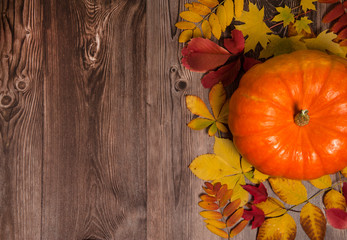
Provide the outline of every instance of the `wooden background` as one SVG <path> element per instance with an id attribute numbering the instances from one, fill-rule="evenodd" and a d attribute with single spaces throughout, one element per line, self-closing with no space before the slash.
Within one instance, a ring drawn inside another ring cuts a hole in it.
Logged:
<path id="1" fill-rule="evenodd" d="M 208 138 L 205 132 L 190 131 L 185 125 L 192 117 L 185 108 L 184 99 L 185 93 L 206 97 L 208 92 L 200 85 L 200 75 L 189 72 L 180 65 L 180 50 L 183 45 L 178 43 L 178 32 L 174 25 L 186 1 L 173 0 L 0 0 L 0 207 L 0 240 L 122 240 L 135 239 L 158 240 L 206 240 L 218 239 L 206 229 L 199 214 L 200 209 L 197 204 L 202 182 L 191 174 L 187 166 L 198 155 L 212 151 L 213 139 Z M 286 3 L 293 7 L 300 1 L 264 0 L 260 5 L 266 4 L 269 10 Z M 346 231 L 335 230 L 328 226 L 326 239 L 347 239 Z M 234 239 L 255 239 L 256 231 L 248 228 Z M 323 6 L 319 12 L 312 15 L 320 20 L 327 7 Z M 297 239 L 307 239 L 299 225 Z M 316 23 L 318 29 L 326 27 Z"/>

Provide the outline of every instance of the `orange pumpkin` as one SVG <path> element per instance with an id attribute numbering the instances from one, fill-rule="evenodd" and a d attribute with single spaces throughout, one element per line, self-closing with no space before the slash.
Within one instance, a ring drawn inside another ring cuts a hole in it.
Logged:
<path id="1" fill-rule="evenodd" d="M 347 60 L 339 57 L 326 54 L 322 52 L 310 50 L 304 50 L 278 56 L 255 66 L 242 77 L 238 88 L 233 94 L 230 101 L 229 124 L 235 146 L 244 157 L 260 171 L 266 174 L 294 179 L 314 179 L 324 175 L 334 173 L 347 166 Z"/>

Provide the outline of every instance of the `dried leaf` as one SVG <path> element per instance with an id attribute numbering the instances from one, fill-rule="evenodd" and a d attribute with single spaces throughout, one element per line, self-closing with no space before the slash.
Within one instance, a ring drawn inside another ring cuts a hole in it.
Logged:
<path id="1" fill-rule="evenodd" d="M 277 7 L 276 9 L 279 14 L 278 14 L 271 20 L 277 22 L 282 22 L 283 20 L 283 25 L 284 27 L 288 25 L 292 22 L 293 24 L 294 22 L 294 14 L 291 13 L 292 9 L 287 6 L 283 7 L 285 8 L 281 7 Z"/>
<path id="2" fill-rule="evenodd" d="M 194 130 L 200 130 L 204 129 L 208 127 L 212 124 L 214 123 L 214 121 L 209 119 L 197 118 L 194 119 L 186 125 L 190 128 Z"/>
<path id="3" fill-rule="evenodd" d="M 223 230 L 218 228 L 213 225 L 209 224 L 206 225 L 207 229 L 208 229 L 213 233 L 220 237 L 227 239 L 228 239 L 228 234 Z"/>
<path id="4" fill-rule="evenodd" d="M 210 8 L 203 4 L 195 2 L 194 2 L 190 4 L 185 4 L 186 7 L 191 11 L 200 15 L 206 15 L 210 13 L 211 12 Z"/>
<path id="5" fill-rule="evenodd" d="M 182 21 L 183 22 L 178 22 L 174 25 L 179 29 L 183 29 L 183 30 L 187 29 L 191 29 L 191 30 L 197 27 L 196 26 L 194 23 Z"/>
<path id="6" fill-rule="evenodd" d="M 321 239 L 323 240 L 325 235 L 326 229 L 326 220 L 323 213 L 320 208 L 310 203 L 308 203 L 301 209 L 300 218 L 300 223 L 305 232 L 309 237 L 310 239 L 319 240 L 317 239 Z"/>
<path id="7" fill-rule="evenodd" d="M 205 218 L 208 219 L 213 219 L 217 220 L 222 219 L 222 214 L 220 212 L 212 211 L 203 211 L 199 213 L 201 214 L 200 215 Z"/>
<path id="8" fill-rule="evenodd" d="M 203 17 L 196 13 L 191 11 L 184 11 L 180 13 L 180 17 L 185 20 L 191 22 L 199 22 L 203 20 Z"/>
<path id="9" fill-rule="evenodd" d="M 340 209 L 344 211 L 346 210 L 346 200 L 344 196 L 339 192 L 333 189 L 329 190 L 331 191 L 326 192 L 323 198 L 323 201 L 324 205 L 327 209 L 334 208 Z"/>
<path id="10" fill-rule="evenodd" d="M 215 120 L 211 113 L 209 111 L 206 105 L 199 97 L 191 95 L 187 95 L 186 98 L 186 105 L 189 110 L 194 114 L 211 120 Z"/>
<path id="11" fill-rule="evenodd" d="M 326 210 L 326 215 L 328 223 L 333 227 L 337 229 L 347 229 L 347 212 L 344 211 L 340 209 L 332 208 Z"/>
<path id="12" fill-rule="evenodd" d="M 266 201 L 266 200 L 268 196 L 267 191 L 263 183 L 260 183 L 258 187 L 254 186 L 248 184 L 243 186 L 242 187 L 250 193 L 254 198 L 253 203 L 256 204 L 261 202 Z"/>
<path id="13" fill-rule="evenodd" d="M 332 181 L 330 175 L 325 175 L 317 179 L 311 180 L 310 179 L 310 183 L 314 186 L 319 189 L 324 189 L 328 188 L 332 186 Z"/>
<path id="14" fill-rule="evenodd" d="M 272 33 L 271 29 L 265 24 L 264 19 L 264 7 L 260 11 L 255 4 L 249 3 L 249 11 L 244 13 L 239 17 L 235 20 L 245 23 L 234 27 L 242 32 L 245 37 L 248 36 L 245 42 L 245 53 L 251 50 L 255 50 L 258 43 L 259 42 L 264 49 L 269 41 L 269 35 L 267 35 Z M 237 0 L 240 1 L 244 0 Z"/>
<path id="15" fill-rule="evenodd" d="M 241 16 L 243 12 L 244 4 L 244 0 L 234 0 L 235 8 L 235 17 L 237 18 L 241 17 Z"/>
<path id="16" fill-rule="evenodd" d="M 270 197 L 268 197 L 268 198 L 266 201 L 256 204 L 256 208 L 257 207 L 263 211 L 266 217 L 277 217 L 282 215 L 286 213 L 286 210 L 282 202 L 281 202 L 277 199 Z"/>
<path id="17" fill-rule="evenodd" d="M 212 35 L 211 28 L 209 22 L 206 20 L 205 19 L 202 23 L 201 27 L 204 37 L 208 39 L 211 39 Z"/>
<path id="18" fill-rule="evenodd" d="M 198 0 L 199 2 L 205 5 L 210 8 L 213 8 L 219 4 L 218 0 Z"/>
<path id="19" fill-rule="evenodd" d="M 266 220 L 265 221 L 259 229 L 257 237 L 257 240 L 266 240 L 270 239 L 283 240 L 294 240 L 296 235 L 297 227 L 296 229 L 296 224 L 293 218 L 288 214 L 284 214 L 283 216 L 276 218 L 270 218 Z"/>
<path id="20" fill-rule="evenodd" d="M 242 221 L 231 230 L 229 235 L 231 239 L 232 238 L 234 237 L 238 234 L 246 227 L 249 221 L 248 220 L 244 220 Z"/>
<path id="21" fill-rule="evenodd" d="M 211 225 L 216 227 L 217 228 L 221 229 L 226 228 L 226 223 L 222 221 L 218 220 L 210 219 L 205 219 L 204 222 Z"/>
<path id="22" fill-rule="evenodd" d="M 220 39 L 222 30 L 219 20 L 216 14 L 212 13 L 209 18 L 209 22 L 211 26 L 211 30 L 213 35 L 218 39 Z"/>
<path id="23" fill-rule="evenodd" d="M 252 225 L 252 229 L 260 227 L 264 222 L 265 220 L 265 215 L 263 211 L 255 206 L 256 205 L 252 205 L 251 208 L 253 209 L 245 211 L 244 212 L 242 216 L 245 220 L 251 220 L 253 219 Z"/>
<path id="24" fill-rule="evenodd" d="M 316 10 L 316 8 L 314 4 L 312 3 L 318 1 L 316 0 L 301 0 L 300 6 L 301 4 L 302 8 L 302 9 L 305 13 L 308 10 L 313 9 L 311 10 Z"/>
<path id="25" fill-rule="evenodd" d="M 201 72 L 205 72 L 216 68 L 224 64 L 228 60 L 231 55 L 227 50 L 221 47 L 217 44 L 207 39 L 199 38 L 193 38 L 186 47 L 182 49 L 182 53 L 183 57 L 182 60 L 182 64 L 188 69 L 192 71 Z"/>
<path id="26" fill-rule="evenodd" d="M 324 16 L 322 20 L 323 23 L 329 23 L 333 21 L 341 16 L 345 13 L 343 6 L 341 3 L 338 3 L 337 5 Z"/>
<path id="27" fill-rule="evenodd" d="M 219 209 L 219 205 L 213 202 L 209 202 L 201 201 L 197 204 L 202 208 L 208 210 L 215 210 Z"/>
<path id="28" fill-rule="evenodd" d="M 226 11 L 224 5 L 220 5 L 217 9 L 217 13 L 216 14 L 218 18 L 221 28 L 222 32 L 224 32 L 225 31 L 227 26 L 226 21 L 227 20 L 226 17 Z"/>
<path id="29" fill-rule="evenodd" d="M 241 199 L 237 199 L 233 201 L 228 204 L 223 210 L 223 216 L 226 217 L 230 216 L 233 213 L 238 209 L 241 203 Z"/>
<path id="30" fill-rule="evenodd" d="M 245 43 L 244 37 L 241 31 L 235 29 L 231 31 L 231 38 L 226 38 L 224 41 L 224 45 L 229 52 L 236 55 L 242 53 L 244 49 Z"/>
<path id="31" fill-rule="evenodd" d="M 186 30 L 182 31 L 179 37 L 179 41 L 180 43 L 184 43 L 188 41 L 192 38 L 193 32 L 192 30 Z"/>
<path id="32" fill-rule="evenodd" d="M 278 197 L 283 201 L 291 205 L 296 205 L 302 203 L 307 200 L 307 192 L 305 186 L 298 180 L 294 180 L 283 178 L 269 178 L 269 181 L 273 190 Z"/>
<path id="33" fill-rule="evenodd" d="M 224 3 L 224 5 L 226 13 L 226 25 L 228 26 L 232 23 L 234 16 L 234 4 L 232 0 L 225 0 Z"/>
<path id="34" fill-rule="evenodd" d="M 244 213 L 244 208 L 239 208 L 228 218 L 226 223 L 227 227 L 230 227 L 234 225 L 240 220 Z"/>

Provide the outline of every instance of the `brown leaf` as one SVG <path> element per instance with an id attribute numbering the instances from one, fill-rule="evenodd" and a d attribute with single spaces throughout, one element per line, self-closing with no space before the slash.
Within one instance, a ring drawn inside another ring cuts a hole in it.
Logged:
<path id="1" fill-rule="evenodd" d="M 232 226 L 240 220 L 244 212 L 244 208 L 240 208 L 236 210 L 235 213 L 232 214 L 228 219 L 226 223 L 227 227 L 231 227 Z"/>
<path id="2" fill-rule="evenodd" d="M 309 237 L 312 240 L 323 240 L 325 235 L 326 229 L 326 220 L 324 215 L 320 208 L 310 203 L 308 203 L 301 209 L 300 218 L 300 223 L 305 232 Z"/>
<path id="3" fill-rule="evenodd" d="M 249 221 L 248 220 L 244 220 L 240 222 L 236 227 L 231 230 L 229 235 L 230 237 L 231 238 L 232 238 L 241 232 L 247 225 Z"/>
<path id="4" fill-rule="evenodd" d="M 231 202 L 224 208 L 223 212 L 223 216 L 226 217 L 230 216 L 230 215 L 238 209 L 241 203 L 241 199 L 237 199 Z"/>
<path id="5" fill-rule="evenodd" d="M 219 205 L 215 203 L 211 202 L 210 202 L 201 201 L 197 204 L 201 207 L 207 210 L 215 210 L 219 209 Z"/>

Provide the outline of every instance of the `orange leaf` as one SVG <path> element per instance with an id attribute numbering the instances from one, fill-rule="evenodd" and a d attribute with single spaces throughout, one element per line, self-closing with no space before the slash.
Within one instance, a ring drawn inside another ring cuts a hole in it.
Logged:
<path id="1" fill-rule="evenodd" d="M 333 208 L 337 208 L 342 210 L 345 211 L 346 207 L 346 201 L 343 195 L 339 192 L 333 189 L 329 191 L 324 195 L 323 202 L 324 204 L 327 209 Z"/>
<path id="2" fill-rule="evenodd" d="M 222 199 L 223 195 L 224 196 L 228 189 L 226 184 L 223 184 L 221 188 L 219 190 L 216 195 L 216 197 L 218 201 Z"/>
<path id="3" fill-rule="evenodd" d="M 326 230 L 326 220 L 324 215 L 320 208 L 310 203 L 308 203 L 301 209 L 300 218 L 300 223 L 305 232 L 309 237 L 311 239 L 324 239 L 325 234 Z"/>
<path id="4" fill-rule="evenodd" d="M 228 235 L 225 231 L 214 226 L 210 224 L 207 224 L 206 226 L 210 231 L 218 236 L 222 237 L 223 238 L 228 239 Z"/>
<path id="5" fill-rule="evenodd" d="M 226 193 L 224 195 L 219 202 L 219 204 L 220 208 L 224 207 L 230 199 L 232 195 L 233 191 L 232 189 L 228 189 Z"/>
<path id="6" fill-rule="evenodd" d="M 204 191 L 208 194 L 212 196 L 215 196 L 215 192 L 212 190 L 208 188 L 204 187 L 203 186 Z"/>
<path id="7" fill-rule="evenodd" d="M 241 232 L 247 225 L 249 221 L 248 220 L 244 220 L 240 222 L 236 227 L 231 230 L 229 236 L 230 234 L 230 238 L 232 238 Z"/>
<path id="8" fill-rule="evenodd" d="M 200 215 L 205 218 L 209 219 L 213 219 L 217 220 L 222 218 L 223 217 L 221 213 L 220 212 L 212 211 L 204 211 L 200 212 Z"/>
<path id="9" fill-rule="evenodd" d="M 238 209 L 241 203 L 241 199 L 237 199 L 233 201 L 226 206 L 223 211 L 223 216 L 226 217 L 230 216 L 230 215 Z"/>
<path id="10" fill-rule="evenodd" d="M 216 197 L 211 196 L 207 194 L 202 194 L 200 197 L 200 199 L 206 202 L 215 202 L 216 201 Z"/>
<path id="11" fill-rule="evenodd" d="M 340 3 L 339 3 L 323 17 L 322 22 L 325 23 L 329 23 L 333 21 L 341 16 L 345 13 L 344 10 L 343 5 Z"/>
<path id="12" fill-rule="evenodd" d="M 199 2 L 205 5 L 210 8 L 213 8 L 219 4 L 219 1 L 217 0 L 199 0 Z"/>
<path id="13" fill-rule="evenodd" d="M 213 202 L 209 202 L 201 201 L 197 204 L 201 207 L 207 210 L 215 210 L 219 209 L 219 205 Z"/>
<path id="14" fill-rule="evenodd" d="M 202 17 L 198 14 L 194 12 L 190 11 L 184 11 L 180 13 L 181 18 L 188 21 L 193 22 L 199 22 L 203 20 L 203 17 Z"/>
<path id="15" fill-rule="evenodd" d="M 213 189 L 216 194 L 222 186 L 223 185 L 219 182 L 216 182 L 214 185 Z"/>
<path id="16" fill-rule="evenodd" d="M 191 4 L 185 4 L 186 7 L 191 11 L 196 13 L 200 15 L 206 15 L 210 13 L 211 12 L 210 8 L 209 8 L 205 5 L 204 5 L 200 3 L 194 2 Z"/>
<path id="17" fill-rule="evenodd" d="M 244 212 L 244 208 L 239 208 L 238 210 L 229 217 L 226 223 L 228 228 L 232 226 L 240 220 Z"/>
<path id="18" fill-rule="evenodd" d="M 226 228 L 226 223 L 222 221 L 218 220 L 210 219 L 205 219 L 204 222 L 208 224 L 212 225 L 220 229 Z"/>

